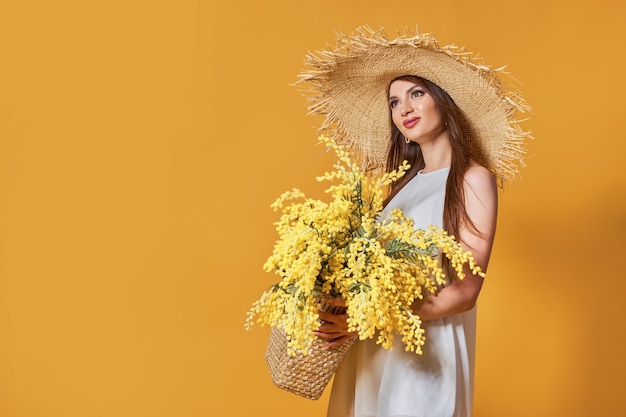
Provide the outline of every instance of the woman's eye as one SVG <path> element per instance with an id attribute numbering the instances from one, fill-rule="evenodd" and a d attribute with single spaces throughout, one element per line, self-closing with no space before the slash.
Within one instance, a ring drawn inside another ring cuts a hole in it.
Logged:
<path id="1" fill-rule="evenodd" d="M 411 97 L 414 98 L 419 97 L 423 95 L 424 95 L 424 91 L 417 89 L 418 90 L 413 90 L 411 93 Z"/>
<path id="2" fill-rule="evenodd" d="M 398 103 L 398 101 L 396 100 L 391 100 L 389 103 L 390 108 L 392 108 L 392 109 L 396 107 L 397 107 Z"/>

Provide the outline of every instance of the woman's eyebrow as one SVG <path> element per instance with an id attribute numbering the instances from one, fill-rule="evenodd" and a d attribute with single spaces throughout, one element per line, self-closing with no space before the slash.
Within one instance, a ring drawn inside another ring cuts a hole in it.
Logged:
<path id="1" fill-rule="evenodd" d="M 405 94 L 409 94 L 411 92 L 415 89 L 419 88 L 423 88 L 419 85 L 417 84 L 410 87 L 405 90 Z M 397 98 L 396 96 L 389 96 L 388 100 L 394 99 L 398 99 Z"/>
<path id="2" fill-rule="evenodd" d="M 423 88 L 418 84 L 415 85 L 409 88 L 404 92 L 407 93 L 407 94 L 413 91 L 418 88 Z"/>

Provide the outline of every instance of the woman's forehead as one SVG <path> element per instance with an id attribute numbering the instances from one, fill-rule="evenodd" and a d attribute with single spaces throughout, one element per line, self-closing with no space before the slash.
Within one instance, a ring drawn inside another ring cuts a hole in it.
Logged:
<path id="1" fill-rule="evenodd" d="M 426 85 L 422 79 L 418 77 L 414 76 L 405 76 L 401 77 L 397 77 L 390 82 L 388 90 L 388 94 L 391 94 L 392 88 L 397 93 L 412 87 L 412 86 L 417 85 L 424 87 L 426 87 Z"/>

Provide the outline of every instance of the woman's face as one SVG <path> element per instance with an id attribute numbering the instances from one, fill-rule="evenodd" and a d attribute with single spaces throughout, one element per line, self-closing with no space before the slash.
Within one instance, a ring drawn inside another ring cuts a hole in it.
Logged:
<path id="1" fill-rule="evenodd" d="M 392 121 L 405 138 L 417 143 L 422 144 L 428 141 L 436 139 L 445 132 L 444 124 L 439 110 L 433 98 L 426 91 L 422 84 L 404 80 L 396 80 L 391 83 L 389 90 L 389 104 L 391 111 Z"/>

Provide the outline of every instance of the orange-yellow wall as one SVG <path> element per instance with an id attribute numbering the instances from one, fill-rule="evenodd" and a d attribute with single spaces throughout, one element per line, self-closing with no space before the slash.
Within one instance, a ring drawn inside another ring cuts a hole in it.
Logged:
<path id="1" fill-rule="evenodd" d="M 624 159 L 624 127 L 626 8 L 621 2 L 572 0 L 387 2 L 367 0 L 269 1 L 31 1 L 4 1 L 0 7 L 0 417 L 85 417 L 322 416 L 328 395 L 314 403 L 283 392 L 271 385 L 263 358 L 268 328 L 242 329 L 247 308 L 275 278 L 260 269 L 274 242 L 272 200 L 294 185 L 315 196 L 321 188 L 313 179 L 333 163 L 316 143 L 317 118 L 306 116 L 305 102 L 293 86 L 305 53 L 333 43 L 335 29 L 351 30 L 358 25 L 384 26 L 390 35 L 405 25 L 434 33 L 443 44 L 455 42 L 481 54 L 491 66 L 507 65 L 534 111 L 527 125 L 534 134 L 522 180 L 506 188 L 502 195 L 498 236 L 486 285 L 480 299 L 475 409 L 478 417 L 623 416 L 625 307 L 624 236 L 626 221 Z"/>

